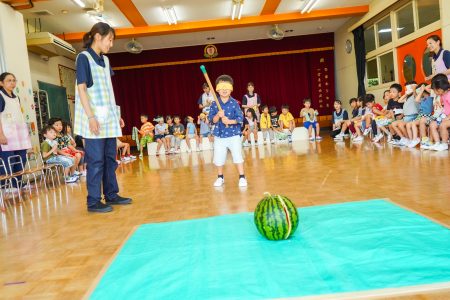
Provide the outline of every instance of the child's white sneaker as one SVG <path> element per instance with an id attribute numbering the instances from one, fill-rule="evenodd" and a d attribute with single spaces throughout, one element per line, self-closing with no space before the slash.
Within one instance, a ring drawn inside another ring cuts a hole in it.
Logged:
<path id="1" fill-rule="evenodd" d="M 239 182 L 238 186 L 241 187 L 247 187 L 248 184 L 246 178 L 242 178 L 242 176 L 239 180 Z"/>
<path id="2" fill-rule="evenodd" d="M 366 136 L 373 130 L 369 127 L 370 128 L 366 128 L 364 131 L 363 135 Z"/>
<path id="3" fill-rule="evenodd" d="M 358 142 L 362 142 L 363 141 L 363 137 L 362 136 L 358 136 L 354 138 L 353 141 L 353 142 L 357 143 Z"/>
<path id="4" fill-rule="evenodd" d="M 178 149 L 174 151 L 174 153 L 179 154 L 181 152 L 180 149 Z"/>
<path id="5" fill-rule="evenodd" d="M 409 144 L 407 146 L 410 148 L 414 148 L 420 143 L 420 139 L 418 138 L 411 140 Z"/>
<path id="6" fill-rule="evenodd" d="M 247 140 L 245 142 L 244 140 L 243 146 L 245 147 L 249 147 L 250 145 Z"/>
<path id="7" fill-rule="evenodd" d="M 316 136 L 316 140 L 321 141 L 322 139 L 322 137 L 320 136 Z"/>
<path id="8" fill-rule="evenodd" d="M 379 133 L 374 137 L 373 141 L 374 143 L 378 143 L 383 137 L 383 135 L 381 132 Z"/>
<path id="9" fill-rule="evenodd" d="M 271 142 L 271 144 L 275 144 L 275 139 L 273 139 L 269 142 Z"/>
<path id="10" fill-rule="evenodd" d="M 196 150 L 198 152 L 202 151 L 202 147 L 203 146 L 199 145 Z"/>
<path id="11" fill-rule="evenodd" d="M 78 177 L 76 176 L 69 176 L 65 177 L 65 183 L 73 183 L 77 181 L 78 179 Z"/>
<path id="12" fill-rule="evenodd" d="M 85 170 L 81 172 L 81 176 L 84 177 L 88 176 L 87 175 L 87 171 Z"/>
<path id="13" fill-rule="evenodd" d="M 399 142 L 398 141 L 398 145 L 402 146 L 406 146 L 411 142 L 406 138 L 401 138 Z"/>
<path id="14" fill-rule="evenodd" d="M 309 141 L 315 141 L 315 137 L 311 137 L 310 136 Z"/>
<path id="15" fill-rule="evenodd" d="M 132 155 L 128 156 L 131 158 L 129 159 L 135 160 L 136 158 L 136 156 Z"/>
<path id="16" fill-rule="evenodd" d="M 443 151 L 448 150 L 448 144 L 446 143 L 436 143 L 431 147 L 430 148 L 431 150 L 438 151 Z"/>
<path id="17" fill-rule="evenodd" d="M 214 183 L 214 187 L 221 187 L 224 183 L 224 179 L 222 177 L 218 177 Z"/>
<path id="18" fill-rule="evenodd" d="M 344 137 L 343 136 L 339 134 L 340 135 L 335 136 L 334 141 L 338 142 L 339 141 L 343 141 Z"/>

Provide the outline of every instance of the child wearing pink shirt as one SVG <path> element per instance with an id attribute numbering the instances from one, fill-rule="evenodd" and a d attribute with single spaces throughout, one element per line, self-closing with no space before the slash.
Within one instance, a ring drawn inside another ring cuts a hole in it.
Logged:
<path id="1" fill-rule="evenodd" d="M 431 87 L 435 91 L 436 96 L 440 96 L 440 102 L 443 106 L 442 113 L 434 116 L 434 121 L 430 125 L 430 133 L 435 143 L 434 145 L 430 147 L 430 150 L 441 151 L 448 150 L 448 143 L 449 135 L 448 130 L 450 127 L 450 84 L 446 75 L 442 74 L 439 74 L 433 77 Z"/>

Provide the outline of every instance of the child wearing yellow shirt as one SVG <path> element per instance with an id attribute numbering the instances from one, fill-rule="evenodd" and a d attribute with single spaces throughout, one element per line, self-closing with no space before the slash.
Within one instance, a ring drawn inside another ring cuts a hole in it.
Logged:
<path id="1" fill-rule="evenodd" d="M 293 116 L 289 111 L 289 106 L 287 105 L 282 105 L 282 112 L 279 117 L 279 123 L 284 132 L 288 134 L 288 141 L 291 142 L 291 134 L 295 127 L 295 124 Z"/>
<path id="2" fill-rule="evenodd" d="M 272 129 L 271 116 L 269 113 L 269 109 L 267 105 L 263 105 L 262 108 L 262 113 L 260 117 L 260 127 L 263 134 L 263 135 L 264 144 L 273 143 L 271 144 L 275 143 L 274 134 L 273 130 Z"/>

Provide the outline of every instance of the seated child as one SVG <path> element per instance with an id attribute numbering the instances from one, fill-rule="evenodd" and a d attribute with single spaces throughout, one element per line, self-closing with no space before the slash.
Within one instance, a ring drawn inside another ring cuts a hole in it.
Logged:
<path id="1" fill-rule="evenodd" d="M 212 135 L 211 126 L 210 128 L 210 123 L 207 117 L 207 114 L 203 113 L 201 113 L 198 117 L 197 124 L 200 125 L 200 140 L 201 142 L 203 138 L 206 137 L 208 138 L 211 145 L 213 147 L 214 138 Z"/>
<path id="2" fill-rule="evenodd" d="M 158 143 L 156 151 L 156 155 L 158 156 L 160 152 L 161 147 L 163 144 L 167 155 L 168 153 L 169 155 L 170 148 L 169 139 L 168 141 L 165 137 L 168 132 L 168 128 L 166 123 L 164 123 L 164 118 L 161 116 L 157 116 L 153 121 L 158 123 L 155 126 L 155 131 L 154 140 Z"/>
<path id="3" fill-rule="evenodd" d="M 85 155 L 84 146 L 82 138 L 81 139 L 81 144 L 80 141 L 80 136 L 78 136 L 72 137 L 72 128 L 70 124 L 71 123 L 65 122 L 63 124 L 63 131 L 68 135 L 70 139 L 70 143 L 75 149 L 76 150 L 82 153 L 82 157 L 81 158 L 78 166 L 78 170 L 80 173 L 81 177 L 86 177 L 86 166 Z"/>
<path id="4" fill-rule="evenodd" d="M 257 136 L 258 130 L 257 117 L 256 113 L 253 108 L 248 108 L 245 114 L 244 123 L 243 121 L 244 128 L 243 132 L 242 132 L 244 140 L 243 147 L 247 147 L 251 145 L 251 138 L 250 134 L 253 133 L 254 135 L 255 143 L 257 146 L 258 142 L 258 134 Z"/>
<path id="5" fill-rule="evenodd" d="M 78 181 L 78 176 L 69 174 L 74 173 L 75 169 L 74 160 L 70 157 L 58 154 L 58 142 L 54 139 L 56 139 L 56 132 L 53 126 L 48 125 L 43 128 L 42 134 L 46 138 L 41 144 L 41 150 L 43 159 L 45 163 L 50 164 L 55 164 L 62 165 L 64 169 L 64 179 L 66 183 L 72 183 Z"/>
<path id="6" fill-rule="evenodd" d="M 362 118 L 365 113 L 365 109 L 363 107 L 363 102 L 362 97 L 357 97 L 359 98 L 354 98 L 350 99 L 350 106 L 353 108 L 352 113 L 352 117 L 353 118 L 348 121 L 348 127 L 350 131 L 352 134 L 351 138 L 352 142 L 361 142 L 363 141 L 363 137 L 360 130 L 357 131 L 357 128 L 360 126 Z"/>
<path id="7" fill-rule="evenodd" d="M 169 151 L 170 154 L 172 154 L 175 152 L 174 143 L 174 136 L 173 125 L 174 127 L 173 120 L 173 119 L 169 114 L 166 118 L 167 129 L 166 136 L 165 135 L 166 142 L 169 146 L 170 150 Z"/>
<path id="8" fill-rule="evenodd" d="M 196 125 L 193 123 L 194 119 L 190 116 L 189 115 L 186 119 L 186 124 L 187 122 L 186 129 L 186 137 L 187 151 L 190 152 L 192 151 L 190 141 L 193 139 L 197 140 L 196 141 L 197 148 L 196 150 L 197 152 L 201 151 L 201 144 L 197 131 Z"/>
<path id="9" fill-rule="evenodd" d="M 450 127 L 450 84 L 446 75 L 442 74 L 438 74 L 433 77 L 432 81 L 431 86 L 435 93 L 440 99 L 439 103 L 443 106 L 441 110 L 439 106 L 435 111 L 433 118 L 433 120 L 430 125 L 430 134 L 435 144 L 430 146 L 429 150 L 442 151 L 448 150 L 448 145 L 449 135 L 448 131 Z"/>
<path id="10" fill-rule="evenodd" d="M 140 153 L 139 157 L 143 159 L 143 150 L 148 144 L 153 142 L 154 132 L 153 134 L 154 127 L 152 123 L 148 121 L 148 115 L 143 114 L 140 116 L 140 120 L 142 124 L 141 129 L 137 131 L 141 135 L 139 143 Z"/>
<path id="11" fill-rule="evenodd" d="M 274 134 L 272 128 L 272 126 L 271 117 L 269 113 L 269 109 L 267 105 L 263 105 L 262 108 L 262 113 L 260 117 L 260 127 L 263 134 L 264 145 L 265 144 L 270 143 L 274 143 Z"/>
<path id="12" fill-rule="evenodd" d="M 403 119 L 395 120 L 390 126 L 400 138 L 400 140 L 394 143 L 394 145 L 403 146 L 407 146 L 410 142 L 410 138 L 406 129 L 406 124 L 413 121 L 417 118 L 418 112 L 418 105 L 415 100 L 416 96 L 416 89 L 417 85 L 415 81 L 410 81 L 406 83 L 406 93 L 398 101 L 399 103 L 403 103 Z"/>
<path id="13" fill-rule="evenodd" d="M 184 133 L 185 129 L 183 124 L 181 124 L 181 120 L 179 116 L 174 116 L 173 135 L 173 144 L 175 149 L 174 150 L 175 153 L 180 153 L 180 146 L 181 142 L 185 137 Z"/>
<path id="14" fill-rule="evenodd" d="M 332 130 L 331 137 L 336 141 L 342 141 L 343 139 L 348 126 L 346 121 L 350 120 L 349 119 L 347 111 L 344 109 L 342 109 L 342 103 L 339 99 L 334 101 L 334 106 L 335 110 L 332 115 L 332 126 L 333 132 Z"/>
<path id="15" fill-rule="evenodd" d="M 425 82 L 418 85 L 417 90 L 417 95 L 415 99 L 416 103 L 419 103 L 419 112 L 417 118 L 413 121 L 406 124 L 406 127 L 408 134 L 411 138 L 411 142 L 407 145 L 409 148 L 413 148 L 417 146 L 421 141 L 418 135 L 418 126 L 420 130 L 420 136 L 422 139 L 422 143 L 428 143 L 429 140 L 427 136 L 426 127 L 430 124 L 432 120 L 433 106 L 433 97 L 430 96 L 430 90 Z"/>
<path id="16" fill-rule="evenodd" d="M 131 155 L 130 152 L 130 144 L 128 143 L 123 142 L 119 139 L 117 137 L 117 149 L 120 157 L 120 161 L 128 161 L 136 159 L 136 156 Z"/>
<path id="17" fill-rule="evenodd" d="M 57 154 L 62 155 L 72 158 L 74 161 L 75 168 L 74 175 L 80 176 L 82 174 L 76 170 L 81 162 L 82 157 L 84 156 L 84 152 L 76 149 L 71 143 L 71 138 L 67 135 L 65 131 L 65 127 L 61 118 L 50 118 L 47 124 L 53 126 L 57 134 L 56 139 L 58 143 L 58 147 Z"/>
<path id="18" fill-rule="evenodd" d="M 279 114 L 278 116 L 277 110 L 275 106 L 272 106 L 269 111 L 271 116 L 271 122 L 272 128 L 274 132 L 275 138 L 279 140 L 286 140 L 288 137 L 289 136 L 285 133 L 280 125 L 279 118 Z"/>
<path id="19" fill-rule="evenodd" d="M 317 121 L 318 111 L 311 108 L 311 100 L 307 98 L 303 100 L 303 103 L 304 107 L 300 112 L 300 117 L 302 117 L 304 126 L 308 131 L 310 141 L 314 141 L 315 139 L 319 140 L 323 139 L 320 136 L 320 126 L 318 122 Z M 315 131 L 315 136 L 312 132 L 313 128 Z"/>

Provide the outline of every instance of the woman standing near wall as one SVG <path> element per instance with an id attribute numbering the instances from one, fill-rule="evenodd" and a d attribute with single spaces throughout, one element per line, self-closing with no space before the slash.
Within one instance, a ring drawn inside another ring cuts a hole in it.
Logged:
<path id="1" fill-rule="evenodd" d="M 104 54 L 108 53 L 113 44 L 116 32 L 108 24 L 100 22 L 93 26 L 91 30 L 83 36 L 84 46 L 87 50 L 80 53 L 76 60 L 77 82 L 75 109 L 74 133 L 83 137 L 85 141 L 85 155 L 87 166 L 87 209 L 91 212 L 108 212 L 112 211 L 111 205 L 124 204 L 130 204 L 132 199 L 122 197 L 118 195 L 119 190 L 115 172 L 117 167 L 116 156 L 116 138 L 122 136 L 121 128 L 124 124 L 120 116 L 120 112 L 116 104 L 111 79 L 113 73 L 108 59 Z M 102 186 L 105 203 L 102 203 Z"/>
<path id="2" fill-rule="evenodd" d="M 427 81 L 431 80 L 434 76 L 440 73 L 446 75 L 450 80 L 450 51 L 446 50 L 442 48 L 442 43 L 441 38 L 437 35 L 433 35 L 427 38 L 427 46 L 429 50 L 433 55 L 432 70 L 432 74 L 426 78 Z"/>
<path id="3" fill-rule="evenodd" d="M 8 167 L 8 160 L 10 157 L 19 155 L 22 159 L 24 165 L 26 162 L 26 153 L 27 149 L 31 148 L 31 140 L 29 134 L 28 128 L 24 120 L 20 104 L 20 100 L 13 92 L 16 86 L 16 77 L 11 73 L 5 72 L 0 75 L 0 146 L 0 156 Z M 22 170 L 20 164 L 15 164 L 8 171 L 15 173 Z M 17 162 L 19 158 L 13 158 L 11 163 Z M 13 180 L 14 188 L 21 188 L 17 186 L 15 181 Z M 0 175 L 4 175 L 1 169 L 0 171 Z M 18 177 L 19 182 L 22 177 Z"/>

